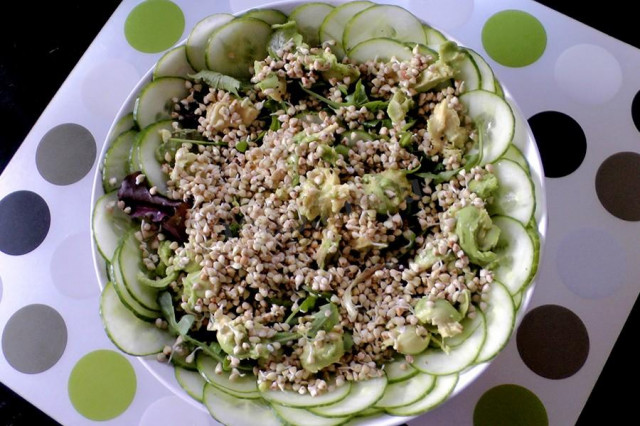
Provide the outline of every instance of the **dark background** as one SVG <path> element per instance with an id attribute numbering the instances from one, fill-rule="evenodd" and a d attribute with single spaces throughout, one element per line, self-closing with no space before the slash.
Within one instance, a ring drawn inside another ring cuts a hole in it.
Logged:
<path id="1" fill-rule="evenodd" d="M 4 3 L 0 23 L 0 114 L 2 126 L 0 133 L 0 173 L 3 170 L 42 112 L 94 38 L 120 3 L 115 0 L 88 1 L 68 0 L 59 2 L 33 2 L 23 1 Z M 637 384 L 640 377 L 636 353 L 632 348 L 640 321 L 640 303 L 636 301 L 635 307 L 624 328 L 578 422 L 580 426 L 596 424 L 596 419 L 606 418 L 609 424 L 632 424 L 637 416 Z M 618 39 L 640 48 L 640 31 L 636 14 L 629 10 L 629 3 L 618 0 L 605 2 L 585 2 L 544 0 L 539 2 Z M 0 383 L 0 425 L 26 426 L 35 424 L 44 426 L 56 423 Z"/>

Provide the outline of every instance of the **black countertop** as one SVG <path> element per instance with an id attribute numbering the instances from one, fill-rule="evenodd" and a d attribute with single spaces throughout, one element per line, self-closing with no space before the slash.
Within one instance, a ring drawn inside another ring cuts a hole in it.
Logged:
<path id="1" fill-rule="evenodd" d="M 16 2 L 2 12 L 3 18 L 0 28 L 0 115 L 3 125 L 0 134 L 0 173 L 3 170 L 40 115 L 89 45 L 119 4 L 119 0 L 103 0 L 96 2 L 70 0 L 62 2 L 43 2 L 36 5 L 28 2 Z M 635 367 L 634 332 L 640 324 L 640 302 L 636 301 L 633 311 L 619 337 L 611 355 L 602 372 L 577 424 L 583 426 L 591 425 L 604 414 L 609 424 L 626 424 L 636 416 L 635 384 L 640 378 L 640 372 Z M 640 31 L 638 31 L 636 14 L 624 7 L 629 3 L 620 1 L 598 2 L 584 2 L 545 0 L 539 2 L 620 40 L 640 48 Z M 0 425 L 37 425 L 58 424 L 0 383 Z M 630 88 L 636 92 L 640 88 Z"/>

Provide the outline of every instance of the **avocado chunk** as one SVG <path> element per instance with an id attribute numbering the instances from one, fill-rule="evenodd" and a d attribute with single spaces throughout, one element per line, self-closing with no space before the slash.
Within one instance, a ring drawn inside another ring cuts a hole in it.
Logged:
<path id="1" fill-rule="evenodd" d="M 458 236 L 460 246 L 468 257 L 471 262 L 479 265 L 484 266 L 496 260 L 498 256 L 490 250 L 497 244 L 500 232 L 500 229 L 492 223 L 491 219 L 485 209 L 472 206 L 467 206 L 454 213 L 457 220 L 455 232 Z"/>
<path id="2" fill-rule="evenodd" d="M 318 168 L 308 172 L 306 181 L 302 185 L 302 189 L 297 201 L 299 213 L 309 220 L 313 220 L 318 217 L 326 220 L 329 216 L 338 212 L 342 209 L 349 196 L 349 188 L 347 184 L 341 184 L 338 175 L 328 168 Z"/>
<path id="3" fill-rule="evenodd" d="M 275 72 L 270 72 L 267 77 L 255 84 L 255 87 L 274 100 L 279 102 L 283 100 L 283 96 L 287 93 L 287 88 L 286 79 L 282 77 L 279 77 Z"/>
<path id="4" fill-rule="evenodd" d="M 399 90 L 394 93 L 394 94 L 388 105 L 387 110 L 387 114 L 391 120 L 393 125 L 396 125 L 405 119 L 407 112 L 414 106 L 414 102 L 412 98 L 407 96 L 403 91 Z"/>
<path id="5" fill-rule="evenodd" d="M 425 244 L 425 247 L 423 247 L 419 250 L 414 259 L 410 262 L 409 266 L 412 271 L 419 273 L 426 271 L 432 268 L 433 265 L 440 261 L 445 262 L 451 259 L 452 255 L 448 254 L 443 255 L 437 254 L 433 248 L 427 248 Z"/>
<path id="6" fill-rule="evenodd" d="M 417 327 L 413 325 L 405 325 L 398 336 L 395 345 L 395 349 L 400 353 L 407 355 L 416 355 L 424 351 L 428 346 L 430 342 L 430 335 L 420 336 L 418 333 Z"/>
<path id="7" fill-rule="evenodd" d="M 330 225 L 323 229 L 322 235 L 323 235 L 322 241 L 315 255 L 316 261 L 320 269 L 325 269 L 326 264 L 334 258 L 335 258 L 338 252 L 340 242 L 342 238 L 338 229 L 334 225 Z"/>
<path id="8" fill-rule="evenodd" d="M 374 174 L 368 174 L 363 176 L 364 190 L 365 193 L 374 197 L 376 201 L 374 209 L 380 214 L 394 214 L 398 212 L 400 206 L 411 192 L 411 184 L 407 178 L 405 171 L 394 169 L 389 169 L 380 173 Z"/>
<path id="9" fill-rule="evenodd" d="M 468 185 L 469 190 L 477 194 L 481 198 L 485 199 L 491 196 L 498 188 L 498 180 L 496 176 L 492 173 L 487 173 L 478 180 L 471 180 Z"/>
<path id="10" fill-rule="evenodd" d="M 308 372 L 315 373 L 326 367 L 339 361 L 344 354 L 344 343 L 342 337 L 336 333 L 328 333 L 324 339 L 307 340 L 303 347 L 303 352 L 301 358 L 302 367 Z"/>
<path id="11" fill-rule="evenodd" d="M 224 352 L 239 359 L 256 359 L 268 357 L 270 353 L 264 342 L 252 343 L 249 339 L 248 332 L 243 323 L 246 320 L 241 316 L 232 320 L 226 315 L 215 322 L 216 338 Z M 258 330 L 261 328 L 267 328 L 258 323 L 254 323 L 254 330 Z M 249 343 L 249 349 L 241 349 L 244 343 Z M 241 348 L 238 350 L 235 348 Z"/>
<path id="12" fill-rule="evenodd" d="M 430 65 L 418 75 L 416 83 L 413 87 L 417 92 L 426 92 L 455 77 L 456 71 L 456 62 L 462 58 L 463 53 L 460 52 L 456 43 L 448 41 L 440 45 L 439 50 L 439 57 L 437 61 Z"/>
<path id="13" fill-rule="evenodd" d="M 468 139 L 468 132 L 461 124 L 460 119 L 457 112 L 449 106 L 449 101 L 444 99 L 436 105 L 427 121 L 427 130 L 432 141 L 442 144 L 447 143 L 449 149 L 459 149 L 463 148 L 465 143 Z"/>
<path id="14" fill-rule="evenodd" d="M 430 324 L 437 327 L 439 334 L 443 337 L 451 337 L 461 333 L 463 328 L 460 322 L 464 316 L 448 301 L 444 299 L 437 299 L 434 301 L 429 300 L 426 296 L 419 300 L 414 309 L 416 316 L 422 324 Z"/>

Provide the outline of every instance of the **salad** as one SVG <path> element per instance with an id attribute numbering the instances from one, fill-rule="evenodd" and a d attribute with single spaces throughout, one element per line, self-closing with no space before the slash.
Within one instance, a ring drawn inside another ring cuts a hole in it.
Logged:
<path id="1" fill-rule="evenodd" d="M 133 112 L 116 123 L 115 137 L 106 151 L 101 175 L 104 194 L 95 203 L 92 220 L 96 247 L 106 263 L 109 280 L 102 291 L 101 314 L 107 334 L 122 351 L 137 356 L 155 356 L 159 362 L 173 364 L 178 382 L 191 396 L 205 404 L 215 418 L 224 424 L 248 424 L 255 415 L 273 424 L 342 424 L 357 416 L 414 415 L 430 410 L 448 397 L 464 372 L 495 357 L 510 338 L 519 304 L 537 269 L 539 242 L 535 212 L 536 193 L 525 157 L 513 143 L 516 118 L 490 68 L 476 52 L 457 45 L 400 7 L 360 1 L 336 6 L 314 2 L 295 7 L 288 16 L 276 9 L 253 10 L 237 17 L 217 13 L 197 23 L 186 43 L 167 53 L 156 65 L 152 79 L 138 94 Z"/>

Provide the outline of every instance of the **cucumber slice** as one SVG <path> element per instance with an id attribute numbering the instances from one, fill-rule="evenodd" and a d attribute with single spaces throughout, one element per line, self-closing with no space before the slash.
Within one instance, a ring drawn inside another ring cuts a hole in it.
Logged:
<path id="1" fill-rule="evenodd" d="M 97 247 L 100 254 L 106 261 L 111 262 L 115 252 L 120 242 L 121 236 L 133 227 L 133 223 L 130 217 L 119 208 L 116 204 L 118 200 L 116 191 L 112 191 L 100 197 L 95 204 L 92 216 L 92 233 Z"/>
<path id="2" fill-rule="evenodd" d="M 455 78 L 463 81 L 463 92 L 469 92 L 481 88 L 481 78 L 480 73 L 476 64 L 472 57 L 466 51 L 462 50 L 463 55 L 463 59 L 457 63 Z"/>
<path id="3" fill-rule="evenodd" d="M 109 145 L 120 135 L 128 130 L 132 130 L 136 128 L 136 124 L 133 118 L 133 114 L 132 112 L 123 116 L 116 122 L 107 139 L 107 144 Z"/>
<path id="4" fill-rule="evenodd" d="M 186 42 L 186 57 L 191 66 L 197 71 L 201 71 L 207 68 L 206 65 L 205 53 L 207 44 L 209 37 L 216 29 L 234 19 L 234 15 L 223 13 L 217 13 L 209 16 L 201 20 L 194 26 L 189 35 Z"/>
<path id="5" fill-rule="evenodd" d="M 345 398 L 333 404 L 309 408 L 312 413 L 327 417 L 340 417 L 351 416 L 374 405 L 383 395 L 387 386 L 387 379 L 385 376 L 352 383 L 350 392 Z"/>
<path id="6" fill-rule="evenodd" d="M 435 384 L 436 380 L 436 376 L 421 373 L 408 379 L 388 385 L 381 399 L 376 402 L 375 407 L 384 409 L 402 406 L 414 403 L 429 393 Z"/>
<path id="7" fill-rule="evenodd" d="M 304 41 L 312 47 L 320 45 L 319 30 L 326 16 L 335 8 L 333 6 L 325 3 L 315 2 L 299 5 L 291 11 L 289 18 L 290 21 L 295 21 L 298 32 L 303 36 Z"/>
<path id="8" fill-rule="evenodd" d="M 499 260 L 493 270 L 494 274 L 494 279 L 505 285 L 511 295 L 522 291 L 532 279 L 536 269 L 536 254 L 537 250 L 533 241 L 530 235 L 522 224 L 518 221 L 509 217 L 503 216 L 494 216 L 492 219 L 493 223 L 500 228 L 501 232 L 497 245 L 494 251 L 497 255 Z"/>
<path id="9" fill-rule="evenodd" d="M 118 189 L 122 181 L 129 173 L 129 158 L 131 149 L 136 139 L 138 132 L 135 130 L 128 130 L 118 136 L 108 149 L 105 155 L 102 171 L 102 176 L 103 188 L 106 193 Z"/>
<path id="10" fill-rule="evenodd" d="M 351 60 L 356 63 L 363 63 L 368 61 L 389 62 L 393 57 L 400 61 L 409 61 L 413 56 L 412 50 L 404 44 L 390 38 L 373 38 L 364 41 L 356 45 L 349 51 L 348 55 Z"/>
<path id="11" fill-rule="evenodd" d="M 161 77 L 147 84 L 142 90 L 135 103 L 134 112 L 134 118 L 140 129 L 142 129 L 158 121 L 171 118 L 171 114 L 173 111 L 174 100 L 180 100 L 186 98 L 189 92 L 185 85 L 185 79 L 177 77 Z"/>
<path id="12" fill-rule="evenodd" d="M 244 17 L 255 18 L 263 21 L 270 25 L 276 25 L 283 24 L 288 20 L 287 15 L 280 11 L 276 9 L 253 9 L 240 16 Z"/>
<path id="13" fill-rule="evenodd" d="M 440 45 L 449 40 L 441 33 L 441 32 L 427 25 L 423 25 L 423 29 L 425 36 L 426 40 L 425 44 L 430 48 L 437 51 Z"/>
<path id="14" fill-rule="evenodd" d="M 142 169 L 138 156 L 139 152 L 138 145 L 139 147 L 140 133 L 139 131 L 135 139 L 131 148 L 129 155 L 129 162 L 128 164 L 129 172 L 132 173 L 136 171 L 141 171 Z"/>
<path id="15" fill-rule="evenodd" d="M 386 412 L 395 416 L 411 416 L 418 415 L 431 410 L 445 401 L 454 389 L 458 381 L 458 374 L 452 374 L 454 375 L 438 376 L 434 385 L 430 392 L 425 395 L 425 397 L 411 404 L 399 407 L 391 408 L 387 409 Z"/>
<path id="16" fill-rule="evenodd" d="M 191 360 L 191 362 L 186 361 L 190 353 L 181 353 L 177 351 L 173 351 L 170 358 L 171 363 L 175 366 L 181 368 L 188 370 L 194 371 L 198 371 L 196 365 L 195 360 Z"/>
<path id="17" fill-rule="evenodd" d="M 385 412 L 383 411 L 385 410 L 378 408 L 374 407 L 370 407 L 358 413 L 356 417 L 364 417 L 378 415 Z"/>
<path id="18" fill-rule="evenodd" d="M 142 172 L 145 176 L 150 186 L 155 186 L 159 194 L 166 195 L 167 191 L 167 181 L 168 177 L 162 169 L 162 165 L 158 160 L 156 156 L 156 152 L 163 142 L 160 132 L 164 130 L 172 131 L 172 120 L 163 120 L 150 125 L 141 131 L 137 142 L 134 147 L 137 151 L 137 157 Z"/>
<path id="19" fill-rule="evenodd" d="M 462 94 L 459 98 L 462 103 L 467 107 L 467 111 L 470 117 L 475 123 L 479 133 L 482 143 L 482 150 L 480 162 L 481 165 L 493 162 L 502 156 L 507 149 L 513 137 L 515 128 L 515 119 L 512 111 L 508 103 L 503 99 L 494 93 L 482 90 L 474 90 Z"/>
<path id="20" fill-rule="evenodd" d="M 187 59 L 186 52 L 186 45 L 180 45 L 166 52 L 156 64 L 153 73 L 153 80 L 163 77 L 178 77 L 185 78 L 190 74 L 194 74 L 195 72 Z"/>
<path id="21" fill-rule="evenodd" d="M 137 278 L 137 274 L 141 271 L 141 253 L 138 240 L 135 236 L 135 231 L 130 231 L 123 239 L 116 261 L 125 286 L 132 296 L 137 301 L 144 307 L 150 310 L 159 311 L 160 307 L 157 300 L 158 290 L 140 283 Z"/>
<path id="22" fill-rule="evenodd" d="M 319 29 L 319 37 L 320 43 L 333 40 L 335 44 L 332 49 L 338 60 L 342 60 L 346 56 L 346 52 L 343 47 L 342 43 L 345 25 L 355 14 L 374 5 L 368 1 L 352 1 L 335 7 L 324 19 Z"/>
<path id="23" fill-rule="evenodd" d="M 486 331 L 484 315 L 480 311 L 476 311 L 477 313 L 474 319 L 467 318 L 463 323 L 464 328 L 468 327 L 474 331 L 462 342 L 450 348 L 449 353 L 445 352 L 439 348 L 430 348 L 414 358 L 413 366 L 420 371 L 424 373 L 440 376 L 444 376 L 459 372 L 472 364 L 479 354 L 485 340 L 486 335 Z"/>
<path id="24" fill-rule="evenodd" d="M 203 402 L 204 387 L 206 383 L 205 379 L 196 371 L 191 370 L 176 366 L 174 372 L 176 379 L 180 385 L 191 397 L 200 402 Z"/>
<path id="25" fill-rule="evenodd" d="M 152 323 L 141 320 L 122 304 L 114 288 L 113 283 L 108 282 L 102 292 L 100 303 L 100 313 L 105 330 L 110 339 L 119 349 L 128 354 L 136 356 L 143 356 L 156 354 L 162 351 L 165 346 L 172 344 L 176 340 L 168 332 L 157 327 Z"/>
<path id="26" fill-rule="evenodd" d="M 304 408 L 333 404 L 345 398 L 349 395 L 351 388 L 351 383 L 347 382 L 330 392 L 315 396 L 308 394 L 300 394 L 291 390 L 269 390 L 262 392 L 263 398 L 271 402 L 291 407 Z"/>
<path id="27" fill-rule="evenodd" d="M 508 341 L 512 333 L 515 322 L 515 317 L 516 309 L 512 298 L 509 292 L 504 285 L 499 282 L 494 280 L 491 284 L 488 294 L 488 299 L 483 299 L 487 305 L 483 311 L 486 317 L 487 337 L 478 357 L 475 362 L 482 363 L 495 357 L 501 351 Z"/>
<path id="28" fill-rule="evenodd" d="M 385 364 L 384 370 L 387 377 L 389 383 L 393 383 L 405 380 L 410 378 L 418 374 L 418 371 L 414 368 L 408 362 L 403 359 L 397 359 L 393 361 Z"/>
<path id="29" fill-rule="evenodd" d="M 286 424 L 293 425 L 316 426 L 330 426 L 341 425 L 347 422 L 351 417 L 325 417 L 313 413 L 308 410 L 301 408 L 293 408 L 271 402 L 271 405 L 277 416 L 281 418 Z"/>
<path id="30" fill-rule="evenodd" d="M 530 170 L 529 165 L 525 157 L 519 148 L 513 144 L 510 144 L 506 152 L 503 154 L 502 158 L 508 159 L 515 162 L 528 174 L 530 174 Z"/>
<path id="31" fill-rule="evenodd" d="M 267 55 L 267 44 L 272 32 L 271 26 L 262 20 L 251 18 L 236 18 L 215 30 L 209 38 L 205 54 L 207 67 L 214 71 L 243 80 L 249 80 L 254 61 L 264 59 Z"/>
<path id="32" fill-rule="evenodd" d="M 493 195 L 492 200 L 488 205 L 487 209 L 490 214 L 495 214 L 509 216 L 519 221 L 526 226 L 532 218 L 535 210 L 535 196 L 533 184 L 529 175 L 516 163 L 510 160 L 504 158 L 493 164 L 493 172 L 497 177 L 499 184 L 497 192 Z"/>
<path id="33" fill-rule="evenodd" d="M 209 412 L 218 422 L 228 425 L 246 425 L 258 423 L 262 426 L 280 426 L 281 424 L 279 420 L 268 404 L 259 399 L 240 399 L 232 396 L 207 383 L 204 388 L 203 397 L 203 401 Z"/>
<path id="34" fill-rule="evenodd" d="M 200 355 L 197 357 L 196 364 L 197 368 L 201 375 L 210 383 L 224 390 L 229 390 L 236 394 L 245 394 L 258 393 L 257 380 L 253 374 L 248 374 L 232 381 L 229 377 L 230 373 L 224 371 L 220 374 L 216 374 L 215 370 L 217 363 L 213 358 L 205 355 Z"/>
<path id="35" fill-rule="evenodd" d="M 346 24 L 343 37 L 343 47 L 348 52 L 361 42 L 374 38 L 391 38 L 402 43 L 408 42 L 422 44 L 426 44 L 426 38 L 422 28 L 422 24 L 415 16 L 405 9 L 401 7 L 392 5 L 378 5 L 363 10 L 359 12 L 351 19 Z"/>
<path id="36" fill-rule="evenodd" d="M 471 56 L 474 60 L 477 66 L 481 76 L 481 89 L 484 90 L 496 93 L 496 82 L 494 74 L 491 68 L 484 58 L 472 49 L 466 48 L 466 50 Z"/>
<path id="37" fill-rule="evenodd" d="M 114 262 L 111 263 L 111 267 L 113 279 L 114 287 L 123 305 L 127 308 L 136 316 L 145 321 L 152 322 L 163 315 L 158 311 L 149 309 L 141 305 L 131 294 L 127 288 L 123 279 L 118 260 L 122 246 L 120 244 L 114 254 Z"/>
<path id="38" fill-rule="evenodd" d="M 520 307 L 523 299 L 524 291 L 519 291 L 521 292 L 518 292 L 513 295 L 512 296 L 513 301 L 515 310 L 517 311 Z"/>

